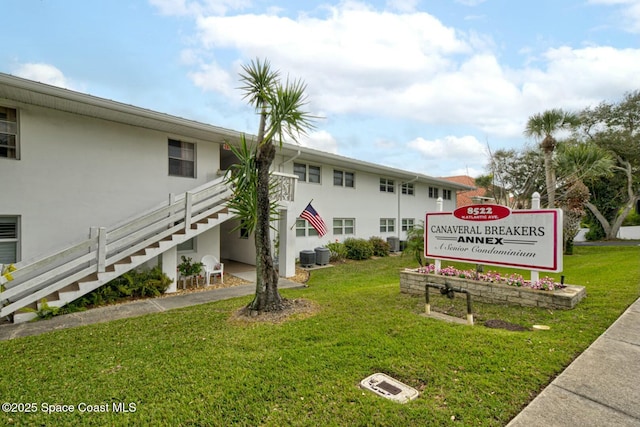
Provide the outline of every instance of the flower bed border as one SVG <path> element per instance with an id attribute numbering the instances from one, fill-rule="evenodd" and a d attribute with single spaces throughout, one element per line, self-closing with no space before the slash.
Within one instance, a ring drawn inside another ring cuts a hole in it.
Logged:
<path id="1" fill-rule="evenodd" d="M 472 296 L 474 301 L 558 309 L 573 309 L 586 295 L 586 290 L 584 286 L 574 285 L 568 285 L 564 288 L 551 291 L 545 291 L 522 287 L 518 287 L 497 283 L 485 282 L 455 277 L 421 273 L 407 269 L 400 272 L 400 292 L 415 295 L 425 295 L 425 283 L 445 284 L 445 282 L 455 287 L 459 287 L 468 291 Z"/>

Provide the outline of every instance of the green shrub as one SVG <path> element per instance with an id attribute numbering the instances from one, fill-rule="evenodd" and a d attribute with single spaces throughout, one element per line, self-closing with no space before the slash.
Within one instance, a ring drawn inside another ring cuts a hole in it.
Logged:
<path id="1" fill-rule="evenodd" d="M 344 243 L 346 250 L 346 258 L 354 260 L 364 260 L 370 258 L 373 254 L 373 248 L 372 244 L 368 241 L 364 239 L 349 238 L 344 241 Z"/>
<path id="2" fill-rule="evenodd" d="M 347 251 L 344 244 L 337 241 L 335 242 L 331 242 L 324 246 L 329 249 L 330 253 L 330 262 L 343 262 L 347 255 Z"/>
<path id="3" fill-rule="evenodd" d="M 640 213 L 639 213 L 634 210 L 632 210 L 625 219 L 622 224 L 622 226 L 636 226 L 640 225 Z"/>
<path id="4" fill-rule="evenodd" d="M 588 241 L 596 241 L 604 239 L 606 235 L 601 225 L 599 223 L 597 224 L 591 224 L 589 229 L 590 230 L 585 233 L 585 239 Z"/>
<path id="5" fill-rule="evenodd" d="M 406 243 L 402 253 L 403 256 L 407 255 L 413 258 L 420 266 L 424 265 L 426 261 L 423 257 L 424 251 L 424 222 L 415 225 L 414 228 L 408 231 Z"/>
<path id="6" fill-rule="evenodd" d="M 88 306 L 99 306 L 130 298 L 141 297 L 149 297 L 158 296 L 165 292 L 171 283 L 171 279 L 163 273 L 160 267 L 155 267 L 151 269 L 139 271 L 133 270 L 126 273 L 108 282 L 99 288 L 63 307 L 63 314 L 80 310 Z"/>
<path id="7" fill-rule="evenodd" d="M 384 257 L 389 255 L 390 251 L 390 247 L 389 243 L 380 237 L 376 236 L 371 236 L 369 241 L 372 246 L 373 250 L 373 255 L 379 257 Z"/>

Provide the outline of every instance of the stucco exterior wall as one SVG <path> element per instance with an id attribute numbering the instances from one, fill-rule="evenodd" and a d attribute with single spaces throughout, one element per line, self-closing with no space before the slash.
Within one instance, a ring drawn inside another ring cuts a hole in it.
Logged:
<path id="1" fill-rule="evenodd" d="M 168 200 L 170 192 L 181 193 L 215 178 L 219 165 L 219 144 L 195 140 L 146 129 L 29 105 L 13 104 L 19 111 L 20 160 L 0 158 L 0 176 L 7 185 L 3 185 L 3 201 L 0 205 L 0 215 L 20 215 L 20 252 L 23 261 L 58 249 L 87 237 L 91 226 L 112 226 Z M 197 154 L 197 179 L 168 176 L 168 137 L 195 143 Z"/>
<path id="2" fill-rule="evenodd" d="M 414 195 L 402 194 L 400 186 L 403 180 L 396 178 L 332 165 L 327 163 L 298 160 L 284 163 L 281 168 L 283 172 L 293 174 L 293 163 L 312 164 L 321 168 L 320 183 L 298 182 L 296 190 L 296 200 L 292 205 L 293 217 L 298 217 L 313 198 L 312 205 L 327 224 L 328 233 L 320 239 L 318 236 L 296 237 L 296 251 L 312 249 L 336 240 L 342 241 L 349 237 L 354 237 L 367 239 L 372 236 L 379 236 L 386 240 L 389 237 L 399 237 L 401 241 L 406 239 L 406 232 L 401 230 L 403 218 L 413 218 L 416 225 L 423 220 L 427 211 L 437 211 L 437 199 L 428 197 L 428 184 L 418 182 L 414 183 Z M 355 235 L 333 235 L 333 218 L 355 218 Z M 333 169 L 355 172 L 355 184 L 353 188 L 333 185 Z M 380 178 L 389 178 L 395 181 L 395 193 L 380 192 Z M 395 218 L 395 230 L 391 232 L 380 232 L 380 218 Z M 444 200 L 444 210 L 454 210 L 456 205 L 455 190 L 452 190 L 452 200 Z M 289 226 L 295 234 L 295 220 Z M 275 161 L 282 163 L 287 159 L 281 158 Z M 410 172 L 405 180 L 410 181 Z M 443 187 L 438 187 L 441 196 Z"/>

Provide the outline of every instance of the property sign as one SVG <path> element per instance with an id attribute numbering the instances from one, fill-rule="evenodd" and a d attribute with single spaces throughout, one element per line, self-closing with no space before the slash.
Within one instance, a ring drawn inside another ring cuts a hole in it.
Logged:
<path id="1" fill-rule="evenodd" d="M 481 264 L 507 266 L 517 268 L 555 272 L 562 272 L 562 211 L 558 209 L 514 210 L 498 205 L 473 205 L 459 208 L 452 212 L 443 212 L 427 213 L 425 223 L 425 257 L 439 259 L 444 259 Z"/>

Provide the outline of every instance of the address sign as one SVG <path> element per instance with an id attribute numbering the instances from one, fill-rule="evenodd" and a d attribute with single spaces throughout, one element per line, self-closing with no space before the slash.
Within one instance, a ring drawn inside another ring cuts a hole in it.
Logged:
<path id="1" fill-rule="evenodd" d="M 512 210 L 504 206 L 496 205 L 472 205 L 459 208 L 452 212 L 443 212 L 427 213 L 425 223 L 425 256 L 429 258 L 442 259 L 535 270 L 558 272 L 562 271 L 562 211 L 558 209 Z"/>

